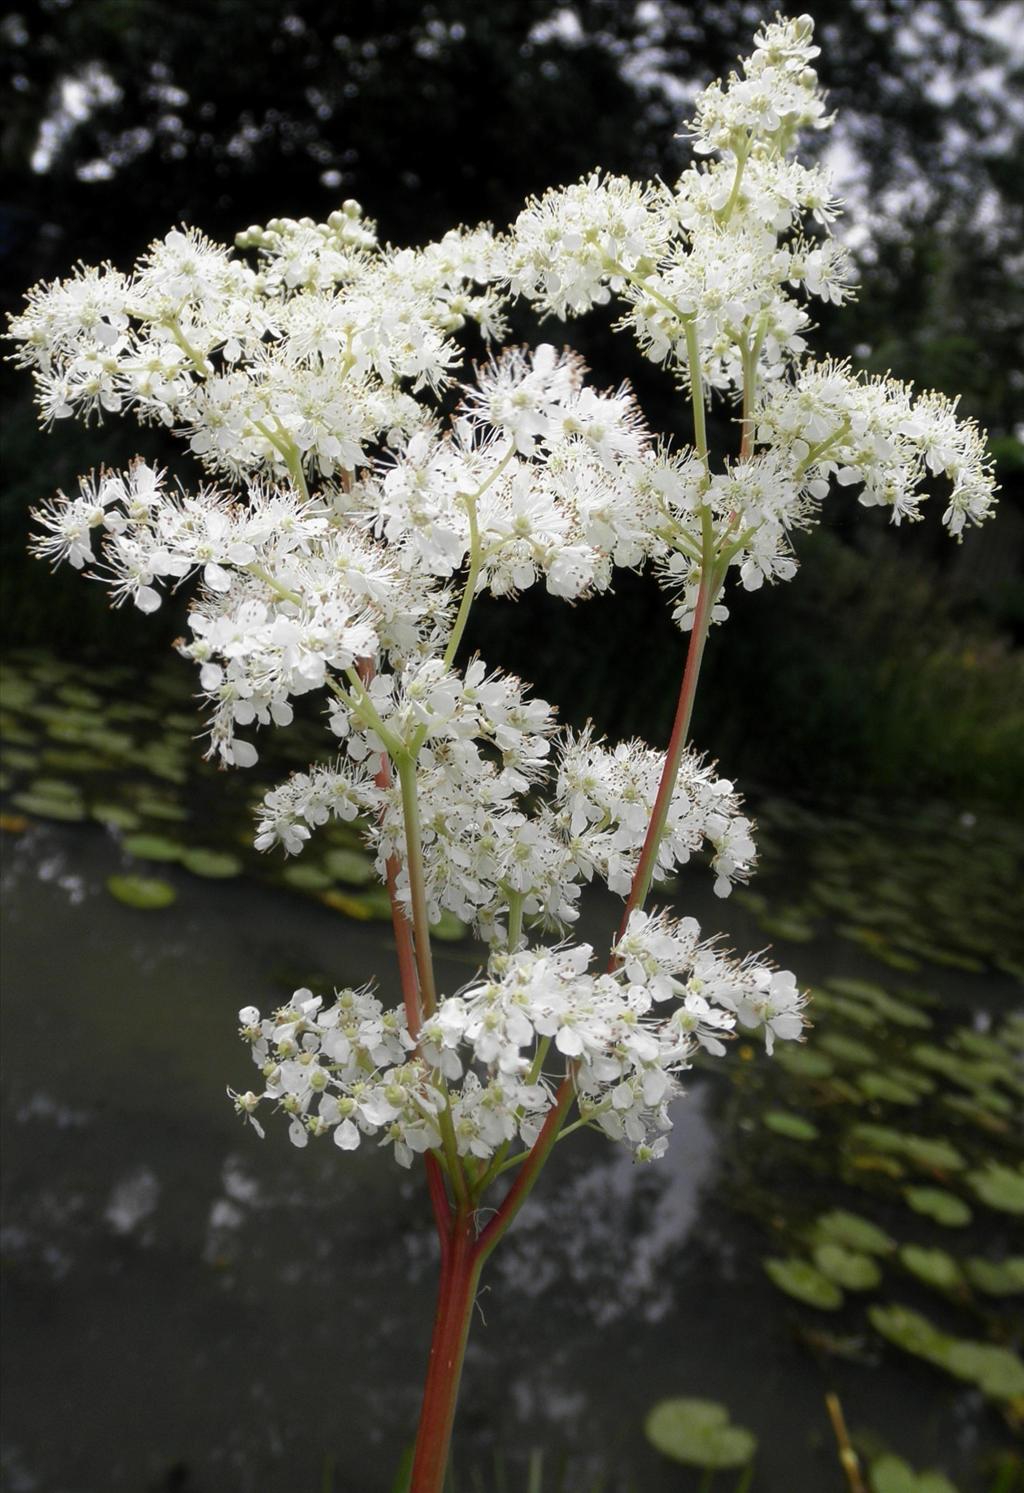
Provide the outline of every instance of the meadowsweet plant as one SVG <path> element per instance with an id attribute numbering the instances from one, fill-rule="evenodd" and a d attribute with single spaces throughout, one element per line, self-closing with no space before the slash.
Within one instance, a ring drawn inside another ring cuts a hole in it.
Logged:
<path id="1" fill-rule="evenodd" d="M 765 1044 L 802 1038 L 805 1000 L 792 974 L 727 951 L 691 918 L 645 909 L 650 889 L 702 850 L 723 897 L 754 865 L 753 827 L 734 788 L 688 746 L 690 717 L 708 628 L 726 617 L 727 584 L 753 589 L 794 576 L 793 532 L 810 527 L 834 485 L 899 521 L 915 519 L 934 476 L 947 478 L 944 522 L 953 537 L 989 516 L 995 488 L 980 433 L 946 400 L 808 353 L 815 298 L 841 303 L 851 295 L 847 257 L 829 231 L 839 209 L 825 170 L 794 158 L 799 135 L 830 125 L 816 80 L 810 18 L 766 24 L 739 72 L 703 91 L 687 128 L 696 159 L 673 187 L 596 173 L 528 203 L 507 232 L 457 229 L 422 249 L 386 247 L 353 201 L 322 223 L 278 219 L 240 234 L 235 254 L 191 229 L 172 230 L 127 275 L 105 265 L 35 289 L 11 327 L 19 361 L 33 370 L 44 421 L 127 411 L 179 433 L 207 476 L 192 490 L 145 463 L 93 474 L 36 511 L 35 553 L 107 581 L 115 601 L 154 612 L 167 592 L 196 582 L 182 654 L 197 666 L 210 754 L 230 769 L 254 764 L 261 730 L 288 727 L 295 698 L 316 692 L 324 714 L 324 758 L 265 795 L 255 837 L 261 851 L 296 856 L 331 819 L 359 823 L 391 897 L 402 1002 L 390 1008 L 377 988 L 295 994 L 280 1010 L 247 1003 L 239 1021 L 258 1076 L 231 1098 L 256 1131 L 280 1113 L 293 1143 L 388 1148 L 401 1167 L 423 1167 L 440 1243 L 440 1287 L 412 1478 L 413 1493 L 437 1493 L 445 1475 L 464 1349 L 481 1269 L 525 1203 L 556 1141 L 589 1126 L 651 1163 L 665 1152 L 672 1102 L 698 1050 L 722 1056 L 739 1026 L 761 1030 Z M 557 728 L 553 709 L 518 679 L 464 652 L 466 624 L 477 595 L 515 595 L 537 584 L 574 602 L 612 587 L 616 567 L 652 569 L 686 638 L 677 716 L 667 751 Z M 556 320 L 601 308 L 679 388 L 692 409 L 692 445 L 654 437 L 629 389 L 596 390 L 572 351 L 504 346 L 504 308 L 517 297 Z M 436 988 L 430 930 L 446 910 L 471 924 L 488 950 L 480 973 L 459 991 Z M 626 899 L 621 924 L 603 955 L 572 937 L 581 887 L 594 880 Z M 705 431 L 709 400 L 735 411 L 732 449 L 713 455 Z M 460 335 L 474 324 L 492 355 L 467 379 Z"/>

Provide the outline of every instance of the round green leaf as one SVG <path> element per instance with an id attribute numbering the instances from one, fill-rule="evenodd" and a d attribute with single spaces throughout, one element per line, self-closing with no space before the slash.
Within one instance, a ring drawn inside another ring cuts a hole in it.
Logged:
<path id="1" fill-rule="evenodd" d="M 197 876 L 213 879 L 231 878 L 240 874 L 243 868 L 240 858 L 231 853 L 199 848 L 192 848 L 184 852 L 181 857 L 181 863 L 186 870 Z"/>
<path id="2" fill-rule="evenodd" d="M 154 910 L 166 907 L 176 900 L 176 892 L 170 884 L 160 880 L 128 875 L 112 875 L 106 881 L 107 889 L 116 900 L 130 907 L 142 910 Z"/>
<path id="3" fill-rule="evenodd" d="M 678 1398 L 663 1401 L 653 1407 L 645 1421 L 645 1433 L 649 1442 L 662 1454 L 685 1465 L 714 1470 L 738 1469 L 748 1465 L 756 1450 L 757 1440 L 753 1433 L 744 1428 L 729 1424 L 727 1408 L 715 1402 L 697 1399 Z"/>
<path id="4" fill-rule="evenodd" d="M 841 1245 L 833 1243 L 823 1243 L 815 1247 L 814 1262 L 820 1272 L 841 1287 L 854 1291 L 871 1290 L 880 1283 L 881 1272 L 876 1262 L 870 1255 L 847 1249 Z"/>
<path id="5" fill-rule="evenodd" d="M 917 1475 L 903 1459 L 892 1455 L 885 1455 L 872 1462 L 869 1471 L 871 1493 L 957 1493 L 956 1488 L 940 1473 L 928 1472 Z"/>
<path id="6" fill-rule="evenodd" d="M 825 1276 L 814 1266 L 802 1259 L 792 1257 L 788 1259 L 770 1258 L 764 1261 L 765 1269 L 773 1283 L 782 1291 L 805 1304 L 824 1310 L 836 1310 L 843 1304 L 843 1292 L 836 1283 Z"/>
<path id="7" fill-rule="evenodd" d="M 774 1132 L 787 1138 L 802 1141 L 812 1141 L 819 1137 L 820 1132 L 814 1124 L 801 1116 L 786 1111 L 772 1110 L 763 1115 L 763 1124 Z"/>
<path id="8" fill-rule="evenodd" d="M 821 1243 L 835 1243 L 855 1252 L 882 1255 L 889 1254 L 895 1247 L 894 1242 L 885 1232 L 872 1222 L 846 1210 L 836 1209 L 818 1218 L 814 1227 L 814 1238 Z"/>
<path id="9" fill-rule="evenodd" d="M 955 1259 L 943 1250 L 936 1248 L 931 1249 L 913 1244 L 901 1246 L 899 1257 L 905 1268 L 926 1284 L 938 1290 L 947 1291 L 953 1290 L 962 1284 L 963 1276 Z"/>
<path id="10" fill-rule="evenodd" d="M 990 1161 L 983 1170 L 976 1170 L 968 1174 L 967 1181 L 981 1201 L 995 1209 L 1017 1215 L 1024 1215 L 1024 1170 L 1014 1168 Z"/>
<path id="11" fill-rule="evenodd" d="M 90 811 L 93 819 L 102 824 L 108 825 L 121 830 L 134 830 L 140 823 L 140 818 L 133 810 L 122 805 L 114 803 L 102 803 L 93 805 Z"/>
<path id="12" fill-rule="evenodd" d="M 969 1205 L 957 1196 L 943 1189 L 924 1186 L 904 1188 L 904 1197 L 911 1208 L 945 1226 L 956 1227 L 967 1225 L 973 1219 Z"/>
<path id="13" fill-rule="evenodd" d="M 122 843 L 124 851 L 131 856 L 154 861 L 168 862 L 179 860 L 184 852 L 182 846 L 162 836 L 152 834 L 140 833 L 126 836 Z"/>
<path id="14" fill-rule="evenodd" d="M 834 1071 L 834 1064 L 825 1054 L 806 1044 L 788 1042 L 781 1044 L 775 1051 L 774 1062 L 788 1073 L 796 1077 L 812 1079 L 829 1077 Z"/>
<path id="15" fill-rule="evenodd" d="M 868 1070 L 857 1075 L 856 1083 L 866 1097 L 873 1100 L 902 1105 L 917 1105 L 920 1101 L 920 1095 L 915 1089 L 883 1072 Z"/>
<path id="16" fill-rule="evenodd" d="M 324 858 L 325 868 L 331 877 L 348 885 L 363 886 L 373 881 L 376 876 L 373 861 L 368 855 L 357 850 L 342 847 L 329 849 Z"/>
<path id="17" fill-rule="evenodd" d="M 1006 1258 L 1003 1262 L 993 1262 L 980 1258 L 970 1258 L 965 1263 L 965 1271 L 972 1286 L 985 1294 L 995 1296 L 1006 1296 L 1024 1294 L 1024 1256 Z"/>
<path id="18" fill-rule="evenodd" d="M 312 864 L 296 863 L 285 867 L 281 873 L 281 878 L 284 883 L 296 890 L 310 892 L 324 891 L 331 886 L 331 877 L 322 869 Z"/>
<path id="19" fill-rule="evenodd" d="M 57 797 L 26 791 L 12 796 L 11 802 L 29 816 L 71 822 L 81 821 L 85 816 L 85 809 L 80 800 L 64 797 Z"/>

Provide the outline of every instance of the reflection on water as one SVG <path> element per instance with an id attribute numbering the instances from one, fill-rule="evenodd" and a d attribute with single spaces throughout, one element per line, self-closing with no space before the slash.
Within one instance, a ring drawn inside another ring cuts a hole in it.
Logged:
<path id="1" fill-rule="evenodd" d="M 435 1249 L 420 1181 L 364 1147 L 348 1157 L 327 1146 L 295 1152 L 274 1128 L 263 1144 L 236 1119 L 224 1088 L 246 1077 L 249 1056 L 235 1037 L 235 1011 L 250 1001 L 266 1006 L 301 983 L 358 983 L 391 968 L 387 925 L 349 923 L 325 908 L 244 882 L 200 882 L 168 867 L 179 901 L 158 915 L 134 912 L 104 894 L 104 878 L 122 868 L 116 840 L 95 827 L 34 827 L 9 844 L 5 875 L 7 1042 L 4 1292 L 8 1362 L 4 1478 L 11 1493 L 316 1493 L 327 1458 L 335 1464 L 334 1493 L 385 1490 L 414 1423 L 431 1316 Z M 469 1350 L 460 1445 L 465 1463 L 486 1465 L 496 1443 L 523 1460 L 530 1444 L 570 1452 L 579 1479 L 614 1464 L 630 1470 L 645 1493 L 690 1486 L 644 1447 L 640 1427 L 652 1400 L 674 1393 L 719 1397 L 762 1438 L 758 1493 L 818 1493 L 837 1484 L 821 1394 L 836 1386 L 852 1421 L 891 1435 L 920 1466 L 945 1455 L 951 1474 L 966 1467 L 997 1424 L 974 1392 L 890 1359 L 875 1371 L 836 1360 L 822 1374 L 788 1327 L 791 1312 L 763 1277 L 759 1232 L 718 1196 L 726 1166 L 720 1116 L 729 1078 L 698 1073 L 680 1106 L 667 1160 L 644 1171 L 599 1137 L 584 1134 L 560 1151 L 489 1272 Z M 468 975 L 465 949 L 440 957 L 444 984 L 455 989 Z M 741 907 L 728 909 L 739 943 L 758 945 Z"/>

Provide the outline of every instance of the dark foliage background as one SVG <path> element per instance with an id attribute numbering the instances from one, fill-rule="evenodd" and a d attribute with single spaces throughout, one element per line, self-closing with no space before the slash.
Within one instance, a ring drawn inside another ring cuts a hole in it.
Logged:
<path id="1" fill-rule="evenodd" d="M 676 134 L 694 89 L 729 67 L 773 4 L 601 0 L 417 3 L 411 0 L 42 0 L 8 9 L 0 23 L 6 81 L 2 152 L 8 185 L 0 209 L 0 242 L 8 307 L 32 281 L 64 274 L 77 259 L 129 264 L 153 237 L 184 220 L 221 239 L 274 215 L 325 217 L 342 198 L 356 196 L 392 242 L 423 242 L 457 221 L 507 223 L 527 196 L 593 168 L 672 177 L 684 158 Z M 1021 54 L 1012 55 L 1012 7 L 983 0 L 833 0 L 819 9 L 820 69 L 841 120 L 842 159 L 871 207 L 870 231 L 860 237 L 861 299 L 822 326 L 819 347 L 953 394 L 991 430 L 1004 492 L 998 520 L 957 548 L 945 542 L 936 517 L 909 534 L 884 528 L 877 515 L 835 502 L 825 528 L 801 545 L 805 565 L 792 585 L 736 599 L 734 621 L 713 640 L 695 734 L 743 780 L 823 795 L 864 789 L 1017 802 L 1023 782 L 1024 454 L 1013 429 L 1022 401 L 1024 157 Z M 665 737 L 682 646 L 650 581 L 625 576 L 616 596 L 571 609 L 540 595 L 480 608 L 475 640 L 487 657 L 519 669 L 545 693 L 613 733 Z M 27 507 L 89 467 L 147 450 L 187 476 L 186 454 L 130 423 L 38 433 L 26 377 L 6 369 L 3 572 L 9 640 L 125 656 L 167 644 L 181 619 L 121 617 L 71 574 L 50 579 L 24 556 Z M 522 336 L 572 340 L 608 382 L 629 374 L 654 425 L 686 435 L 685 415 L 669 386 L 598 320 L 540 329 L 520 317 Z"/>

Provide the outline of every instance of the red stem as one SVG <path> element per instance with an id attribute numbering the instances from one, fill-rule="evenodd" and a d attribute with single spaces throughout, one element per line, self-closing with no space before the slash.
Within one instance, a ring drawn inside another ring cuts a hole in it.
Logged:
<path id="1" fill-rule="evenodd" d="M 413 1038 L 418 1037 L 422 1019 L 422 1011 L 411 926 L 397 893 L 397 881 L 401 864 L 399 856 L 393 855 L 386 862 L 386 882 L 396 945 L 398 968 L 408 1029 Z M 435 1157 L 428 1152 L 424 1158 L 429 1193 L 443 1256 L 447 1248 L 451 1219 L 451 1210 L 441 1169 Z M 375 779 L 376 786 L 384 790 L 391 788 L 393 780 L 389 758 L 386 753 L 381 755 L 381 764 Z M 363 659 L 358 666 L 360 675 L 367 684 L 373 673 L 372 664 Z"/>
<path id="2" fill-rule="evenodd" d="M 449 1455 L 462 1368 L 483 1258 L 476 1241 L 473 1215 L 461 1207 L 452 1218 L 450 1231 L 443 1247 L 438 1297 L 411 1478 L 410 1493 L 442 1493 Z"/>
<path id="3" fill-rule="evenodd" d="M 631 913 L 643 905 L 650 887 L 663 832 L 676 783 L 681 759 L 687 744 L 694 701 L 708 625 L 713 593 L 706 564 L 702 572 L 675 718 L 662 775 L 651 818 L 620 926 L 618 938 L 623 938 Z"/>

